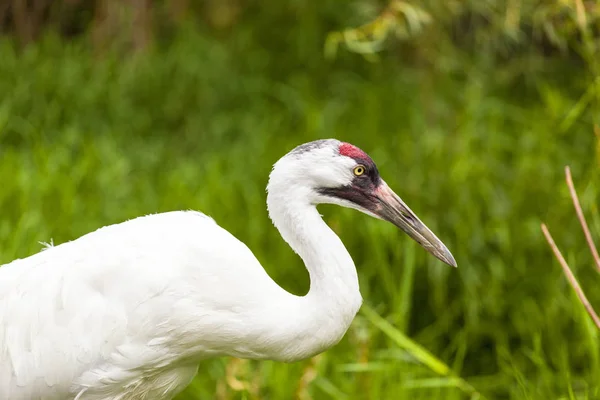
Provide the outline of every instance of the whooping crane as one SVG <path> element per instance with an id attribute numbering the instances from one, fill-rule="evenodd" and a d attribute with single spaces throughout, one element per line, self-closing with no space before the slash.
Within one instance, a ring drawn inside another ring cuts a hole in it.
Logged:
<path id="1" fill-rule="evenodd" d="M 24 259 L 16 260 L 0 268 L 0 399 L 21 400 L 100 400 L 171 399 L 190 383 L 203 359 L 222 356 L 289 362 L 305 359 L 322 352 L 339 342 L 347 330 L 362 303 L 355 265 L 341 241 L 322 219 L 316 208 L 317 204 L 328 203 L 356 209 L 371 216 L 391 222 L 444 263 L 456 266 L 454 258 L 446 247 L 384 182 L 371 158 L 356 146 L 333 139 L 306 143 L 294 149 L 276 163 L 269 177 L 267 203 L 270 218 L 284 239 L 303 260 L 310 275 L 310 290 L 305 296 L 292 295 L 276 284 L 246 246 L 204 214 L 190 211 L 169 212 L 145 216 L 99 229 L 75 240 L 52 247 Z"/>

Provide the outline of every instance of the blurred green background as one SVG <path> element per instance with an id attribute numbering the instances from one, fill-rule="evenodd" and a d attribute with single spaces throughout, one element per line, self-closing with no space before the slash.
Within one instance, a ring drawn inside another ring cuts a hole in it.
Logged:
<path id="1" fill-rule="evenodd" d="M 308 276 L 301 261 L 285 244 L 267 218 L 264 190 L 272 164 L 297 144 L 330 136 L 358 145 L 374 158 L 383 177 L 451 249 L 460 267 L 455 271 L 433 258 L 389 224 L 338 207 L 321 207 L 326 220 L 341 237 L 357 264 L 365 305 L 341 343 L 318 357 L 295 364 L 219 359 L 202 364 L 197 378 L 180 399 L 600 399 L 600 354 L 598 333 L 565 278 L 542 235 L 539 224 L 546 222 L 592 303 L 600 307 L 600 283 L 564 183 L 564 167 L 569 164 L 593 235 L 600 234 L 597 198 L 600 124 L 600 3 L 590 0 L 465 0 L 383 1 L 129 0 L 4 0 L 0 5 L 0 262 L 39 252 L 41 241 L 65 242 L 104 225 L 146 214 L 176 209 L 200 209 L 247 244 L 277 282 L 299 295 L 308 291 Z"/>

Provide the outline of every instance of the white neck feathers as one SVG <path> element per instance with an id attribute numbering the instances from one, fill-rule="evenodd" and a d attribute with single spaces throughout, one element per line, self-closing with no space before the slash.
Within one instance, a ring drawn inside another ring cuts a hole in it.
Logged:
<path id="1" fill-rule="evenodd" d="M 300 300 L 296 318 L 304 324 L 307 332 L 314 339 L 315 334 L 323 336 L 317 340 L 307 341 L 304 351 L 310 354 L 315 353 L 339 341 L 350 325 L 362 302 L 356 269 L 351 257 L 339 238 L 322 219 L 311 199 L 311 190 L 304 185 L 295 185 L 294 181 L 276 168 L 271 175 L 268 188 L 267 204 L 270 217 L 283 238 L 303 260 L 310 276 L 310 289 L 307 295 Z"/>

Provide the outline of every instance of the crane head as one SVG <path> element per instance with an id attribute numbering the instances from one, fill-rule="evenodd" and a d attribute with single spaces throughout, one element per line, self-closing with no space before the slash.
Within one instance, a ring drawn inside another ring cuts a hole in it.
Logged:
<path id="1" fill-rule="evenodd" d="M 298 146 L 279 161 L 279 179 L 289 185 L 294 184 L 303 189 L 312 204 L 334 204 L 358 210 L 370 216 L 390 222 L 399 228 L 431 254 L 448 265 L 456 267 L 456 262 L 450 251 L 389 186 L 381 177 L 373 160 L 363 151 L 354 145 L 333 139 L 326 139 L 311 142 Z M 278 173 L 275 168 L 272 175 Z"/>

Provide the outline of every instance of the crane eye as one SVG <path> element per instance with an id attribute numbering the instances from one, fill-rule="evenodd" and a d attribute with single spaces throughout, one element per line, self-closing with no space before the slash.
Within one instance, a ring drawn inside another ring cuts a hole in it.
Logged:
<path id="1" fill-rule="evenodd" d="M 354 166 L 353 172 L 355 176 L 360 176 L 364 174 L 365 172 L 365 168 L 363 165 L 359 165 L 355 167 Z"/>

